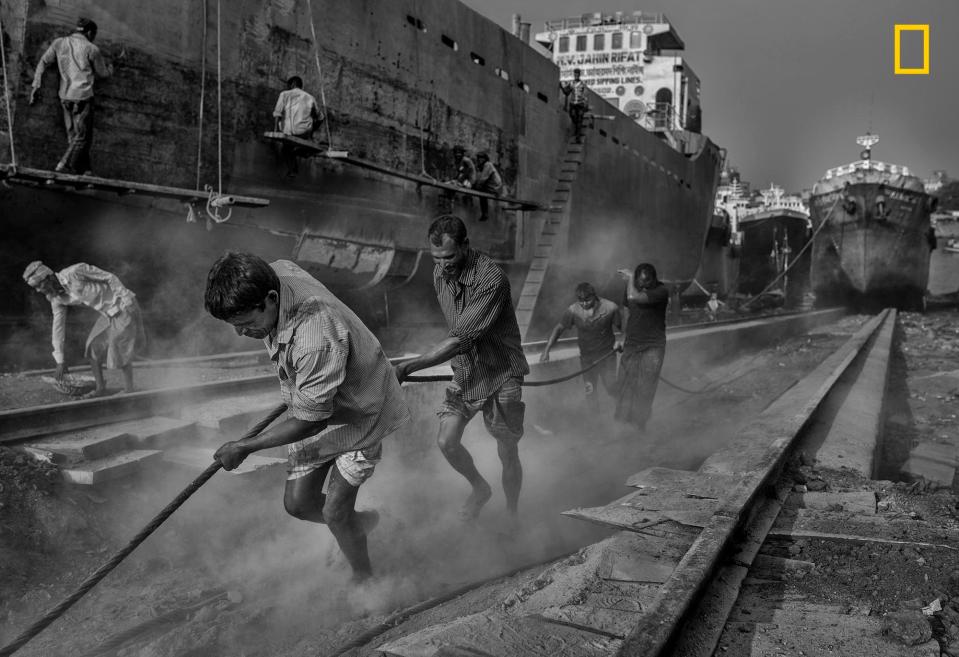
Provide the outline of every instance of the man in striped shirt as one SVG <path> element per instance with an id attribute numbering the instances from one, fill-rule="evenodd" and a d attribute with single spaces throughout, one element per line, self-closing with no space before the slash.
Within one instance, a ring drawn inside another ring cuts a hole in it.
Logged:
<path id="1" fill-rule="evenodd" d="M 465 226 L 460 218 L 444 214 L 433 222 L 428 232 L 429 245 L 434 264 L 434 287 L 449 328 L 449 336 L 426 353 L 397 366 L 397 376 L 401 382 L 411 373 L 452 359 L 453 381 L 446 391 L 444 403 L 438 412 L 440 423 L 437 441 L 446 459 L 472 485 L 472 491 L 460 513 L 462 519 L 473 520 L 492 495 L 491 487 L 477 470 L 470 454 L 461 443 L 465 426 L 481 410 L 487 430 L 497 440 L 498 454 L 502 464 L 502 480 L 508 511 L 515 517 L 523 478 L 517 443 L 523 435 L 524 404 L 521 400 L 521 384 L 529 369 L 520 344 L 520 334 L 511 298 L 509 281 L 504 271 L 486 255 L 470 248 Z"/>
<path id="2" fill-rule="evenodd" d="M 289 461 L 284 503 L 287 513 L 303 520 L 327 524 L 353 569 L 356 581 L 371 576 L 366 536 L 378 517 L 375 512 L 355 512 L 354 507 L 359 486 L 370 477 L 381 456 L 383 439 L 409 421 L 410 415 L 392 367 L 376 338 L 353 312 L 322 285 L 294 263 L 282 260 L 269 264 L 253 254 L 228 252 L 213 265 L 208 277 L 204 304 L 212 315 L 231 324 L 239 335 L 263 340 L 279 377 L 281 395 L 288 408 L 288 418 L 251 439 L 224 443 L 214 455 L 228 471 L 237 467 L 249 454 L 267 448 L 288 444 Z"/>

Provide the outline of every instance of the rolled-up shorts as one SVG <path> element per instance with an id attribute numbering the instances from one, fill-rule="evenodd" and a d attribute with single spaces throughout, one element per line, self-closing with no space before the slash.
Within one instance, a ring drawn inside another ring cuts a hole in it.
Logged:
<path id="1" fill-rule="evenodd" d="M 447 387 L 444 403 L 436 413 L 441 418 L 448 415 L 458 415 L 470 421 L 479 411 L 483 412 L 484 425 L 489 433 L 498 440 L 517 442 L 524 434 L 525 405 L 522 401 L 522 378 L 513 377 L 508 379 L 496 393 L 485 399 L 474 401 L 463 400 L 461 387 L 453 383 Z"/>
<path id="2" fill-rule="evenodd" d="M 329 455 L 324 457 L 314 457 L 308 447 L 304 449 L 299 445 L 305 441 L 288 445 L 288 480 L 296 479 L 307 475 L 333 461 L 336 467 L 345 480 L 353 486 L 358 487 L 372 476 L 376 466 L 382 458 L 382 442 L 368 448 Z"/>

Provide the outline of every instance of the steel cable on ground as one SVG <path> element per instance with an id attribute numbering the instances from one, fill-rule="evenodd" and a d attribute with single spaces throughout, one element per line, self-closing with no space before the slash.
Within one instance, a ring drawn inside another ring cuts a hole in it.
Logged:
<path id="1" fill-rule="evenodd" d="M 621 349 L 614 349 L 590 365 L 574 373 L 553 379 L 538 381 L 523 381 L 522 386 L 527 387 L 537 387 L 551 385 L 567 381 L 583 374 L 621 351 Z M 436 375 L 418 376 L 412 375 L 405 378 L 403 382 L 419 383 L 452 381 L 452 375 Z"/>
<path id="2" fill-rule="evenodd" d="M 843 196 L 840 194 L 823 220 L 813 233 L 811 237 L 797 254 L 792 263 L 790 264 L 779 274 L 759 293 L 752 298 L 743 303 L 741 307 L 747 307 L 756 301 L 764 294 L 790 270 L 800 259 L 803 254 L 813 243 L 818 234 L 828 222 Z"/>
<path id="3" fill-rule="evenodd" d="M 222 467 L 219 461 L 215 461 L 184 489 L 117 553 L 93 573 L 78 587 L 76 591 L 47 613 L 7 645 L 0 649 L 0 657 L 7 657 L 13 654 L 62 615 L 96 585 L 165 521 L 194 493 Z M 286 405 L 281 403 L 242 436 L 239 440 L 255 437 L 286 411 Z"/>
<path id="4" fill-rule="evenodd" d="M 11 161 L 10 163 L 15 172 L 17 165 L 17 161 L 14 142 L 13 120 L 10 102 L 10 92 L 7 74 L 7 67 L 5 53 L 5 45 L 2 17 L 0 17 L 0 64 L 3 70 L 3 77 L 4 95 L 9 135 L 9 145 Z"/>

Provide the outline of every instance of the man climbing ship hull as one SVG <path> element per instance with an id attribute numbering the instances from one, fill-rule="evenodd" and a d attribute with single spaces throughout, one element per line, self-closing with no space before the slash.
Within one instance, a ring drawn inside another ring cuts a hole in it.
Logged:
<path id="1" fill-rule="evenodd" d="M 169 324 L 167 337 L 196 328 L 198 284 L 209 261 L 227 247 L 254 250 L 265 258 L 290 257 L 347 297 L 374 326 L 398 322 L 397 308 L 426 291 L 421 242 L 432 217 L 452 210 L 470 223 L 471 243 L 505 264 L 517 296 L 549 222 L 556 232 L 543 289 L 573 277 L 611 278 L 617 266 L 653 260 L 665 281 L 690 281 L 698 267 L 718 171 L 719 151 L 708 139 L 690 132 L 681 149 L 610 108 L 610 120 L 586 132 L 585 143 L 573 150 L 570 120 L 563 109 L 557 67 L 525 43 L 463 5 L 436 0 L 408 8 L 383 0 L 362 4 L 299 0 L 280 7 L 253 2 L 147 4 L 114 0 L 83 8 L 100 25 L 97 43 L 114 68 L 113 76 L 97 83 L 96 139 L 91 154 L 93 173 L 104 178 L 203 190 L 197 196 L 240 194 L 269 199 L 268 207 L 240 208 L 207 216 L 204 201 L 188 203 L 133 194 L 114 195 L 80 182 L 47 184 L 24 175 L 25 167 L 52 171 L 63 147 L 53 76 L 46 76 L 41 103 L 28 106 L 29 85 L 37 58 L 54 38 L 70 31 L 81 11 L 79 2 L 39 8 L 23 0 L 3 4 L 3 17 L 14 130 L 0 138 L 3 153 L 15 145 L 20 173 L 6 167 L 8 186 L 0 192 L 9 238 L 3 246 L 3 275 L 12 280 L 29 260 L 42 258 L 56 266 L 81 259 L 116 272 L 142 295 L 145 313 Z M 315 133 L 316 156 L 301 159 L 297 177 L 288 180 L 276 142 L 263 136 L 275 124 L 270 110 L 293 73 L 320 102 L 325 121 Z M 434 184 L 454 177 L 452 149 L 459 144 L 471 152 L 488 151 L 503 179 L 505 191 L 490 203 L 490 220 L 479 224 L 480 197 Z M 34 310 L 25 295 L 8 295 L 0 312 L 16 323 Z M 566 301 L 542 294 L 534 307 L 549 316 Z M 415 321 L 441 324 L 438 311 L 430 307 Z"/>

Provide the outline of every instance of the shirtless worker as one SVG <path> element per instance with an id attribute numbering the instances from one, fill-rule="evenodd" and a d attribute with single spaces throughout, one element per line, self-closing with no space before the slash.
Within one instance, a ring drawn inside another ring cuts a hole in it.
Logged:
<path id="1" fill-rule="evenodd" d="M 269 264 L 253 254 L 230 252 L 218 259 L 209 272 L 205 295 L 205 308 L 215 317 L 231 324 L 239 335 L 263 341 L 279 376 L 281 397 L 288 407 L 288 417 L 255 437 L 223 444 L 214 455 L 228 471 L 236 468 L 250 453 L 287 444 L 289 457 L 284 500 L 285 511 L 296 518 L 327 525 L 350 564 L 355 582 L 372 576 L 366 536 L 379 517 L 374 511 L 355 512 L 354 507 L 360 485 L 370 477 L 381 457 L 383 439 L 409 421 L 410 414 L 391 365 L 377 340 L 359 318 L 323 285 L 291 261 L 280 260 Z"/>
<path id="2" fill-rule="evenodd" d="M 506 274 L 490 257 L 470 247 L 464 222 L 454 215 L 442 215 L 433 222 L 428 231 L 429 248 L 434 262 L 434 287 L 449 328 L 449 336 L 419 356 L 396 366 L 399 381 L 416 371 L 451 360 L 453 380 L 446 390 L 444 402 L 438 412 L 440 420 L 437 442 L 449 464 L 470 482 L 472 491 L 459 514 L 463 520 L 474 520 L 492 495 L 491 487 L 475 466 L 471 455 L 461 443 L 466 424 L 481 410 L 487 430 L 497 441 L 498 455 L 502 464 L 502 483 L 509 513 L 516 518 L 523 473 L 517 445 L 523 434 L 524 406 L 521 385 L 529 368 L 520 344 L 520 335 Z"/>

